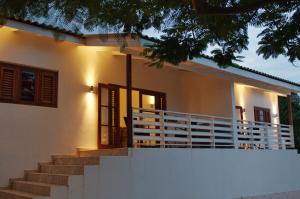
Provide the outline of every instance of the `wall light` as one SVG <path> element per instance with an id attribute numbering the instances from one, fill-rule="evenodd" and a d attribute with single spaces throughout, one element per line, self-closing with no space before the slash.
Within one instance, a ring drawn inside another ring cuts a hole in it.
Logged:
<path id="1" fill-rule="evenodd" d="M 88 92 L 90 93 L 94 93 L 94 86 L 90 86 Z"/>

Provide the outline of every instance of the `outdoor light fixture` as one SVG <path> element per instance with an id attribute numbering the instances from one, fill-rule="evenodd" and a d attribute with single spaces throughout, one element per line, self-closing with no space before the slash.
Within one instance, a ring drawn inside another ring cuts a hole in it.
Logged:
<path id="1" fill-rule="evenodd" d="M 88 92 L 90 93 L 94 93 L 94 86 L 90 86 Z"/>

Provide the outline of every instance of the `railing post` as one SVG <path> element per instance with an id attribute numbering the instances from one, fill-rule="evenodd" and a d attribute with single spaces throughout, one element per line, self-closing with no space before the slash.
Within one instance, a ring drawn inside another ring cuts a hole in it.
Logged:
<path id="1" fill-rule="evenodd" d="M 250 127 L 250 132 L 251 136 L 250 140 L 251 138 L 251 144 L 253 146 L 249 148 L 255 149 L 254 148 L 255 143 L 254 140 L 253 126 L 253 122 L 250 121 L 249 123 Z"/>
<path id="2" fill-rule="evenodd" d="M 158 113 L 160 113 L 160 140 L 161 138 L 160 142 L 161 148 L 165 148 L 165 127 L 164 116 L 165 114 L 163 110 L 162 110 Z"/>
<path id="3" fill-rule="evenodd" d="M 233 140 L 233 144 L 235 149 L 236 149 L 240 148 L 238 146 L 238 137 L 237 124 L 236 107 L 235 90 L 234 82 L 231 82 L 231 90 L 232 112 L 232 126 Z"/>
<path id="4" fill-rule="evenodd" d="M 295 143 L 294 130 L 293 125 L 290 125 L 289 127 L 290 131 L 291 143 L 291 148 L 295 148 Z"/>
<path id="5" fill-rule="evenodd" d="M 133 147 L 133 130 L 132 123 L 133 118 L 132 103 L 132 58 L 131 54 L 127 54 L 126 57 L 126 80 L 127 92 L 126 96 L 127 108 L 127 147 L 129 148 Z"/>
<path id="6" fill-rule="evenodd" d="M 280 124 L 277 124 L 277 131 L 278 141 L 278 145 L 279 149 L 285 149 L 285 145 L 283 143 L 281 132 L 281 128 Z"/>
<path id="7" fill-rule="evenodd" d="M 193 148 L 192 137 L 192 131 L 191 124 L 192 126 L 191 121 L 191 116 L 192 115 L 188 114 L 188 132 L 189 144 L 190 148 Z"/>
<path id="8" fill-rule="evenodd" d="M 211 140 L 212 144 L 211 142 L 212 148 L 216 148 L 215 141 L 215 128 L 214 130 L 215 124 L 213 117 L 211 120 L 211 125 L 210 123 L 211 129 Z"/>
<path id="9" fill-rule="evenodd" d="M 268 124 L 264 124 L 264 129 L 266 133 L 265 133 L 267 138 L 268 148 L 270 151 L 272 148 L 271 145 L 272 147 L 271 143 L 272 145 L 270 138 L 270 134 L 268 126 Z"/>

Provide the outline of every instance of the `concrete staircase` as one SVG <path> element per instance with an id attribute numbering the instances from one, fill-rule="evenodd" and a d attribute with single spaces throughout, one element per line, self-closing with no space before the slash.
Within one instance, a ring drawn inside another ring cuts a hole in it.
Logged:
<path id="1" fill-rule="evenodd" d="M 37 171 L 24 171 L 24 178 L 12 179 L 10 180 L 9 187 L 0 190 L 0 199 L 67 199 L 71 199 L 68 195 L 68 189 L 71 189 L 72 183 L 70 183 L 70 179 L 74 176 L 84 176 L 84 171 L 86 166 L 93 165 L 99 165 L 101 156 L 128 156 L 128 149 L 104 149 L 102 150 L 78 150 L 78 153 L 75 155 L 56 155 L 52 156 L 52 161 L 48 163 L 39 163 Z"/>

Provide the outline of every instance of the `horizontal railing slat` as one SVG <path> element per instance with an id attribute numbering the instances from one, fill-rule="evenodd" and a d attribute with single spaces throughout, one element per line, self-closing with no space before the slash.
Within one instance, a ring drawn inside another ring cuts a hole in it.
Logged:
<path id="1" fill-rule="evenodd" d="M 260 122 L 254 122 L 243 120 L 238 120 L 236 124 L 236 130 L 234 131 L 232 118 L 211 116 L 207 115 L 183 113 L 181 112 L 159 110 L 139 108 L 133 108 L 133 140 L 136 146 L 187 147 L 232 147 L 236 144 L 238 148 L 246 149 L 250 148 L 267 149 L 285 149 L 294 147 L 293 126 Z M 234 133 L 232 132 L 237 132 L 237 143 L 234 142 Z"/>

